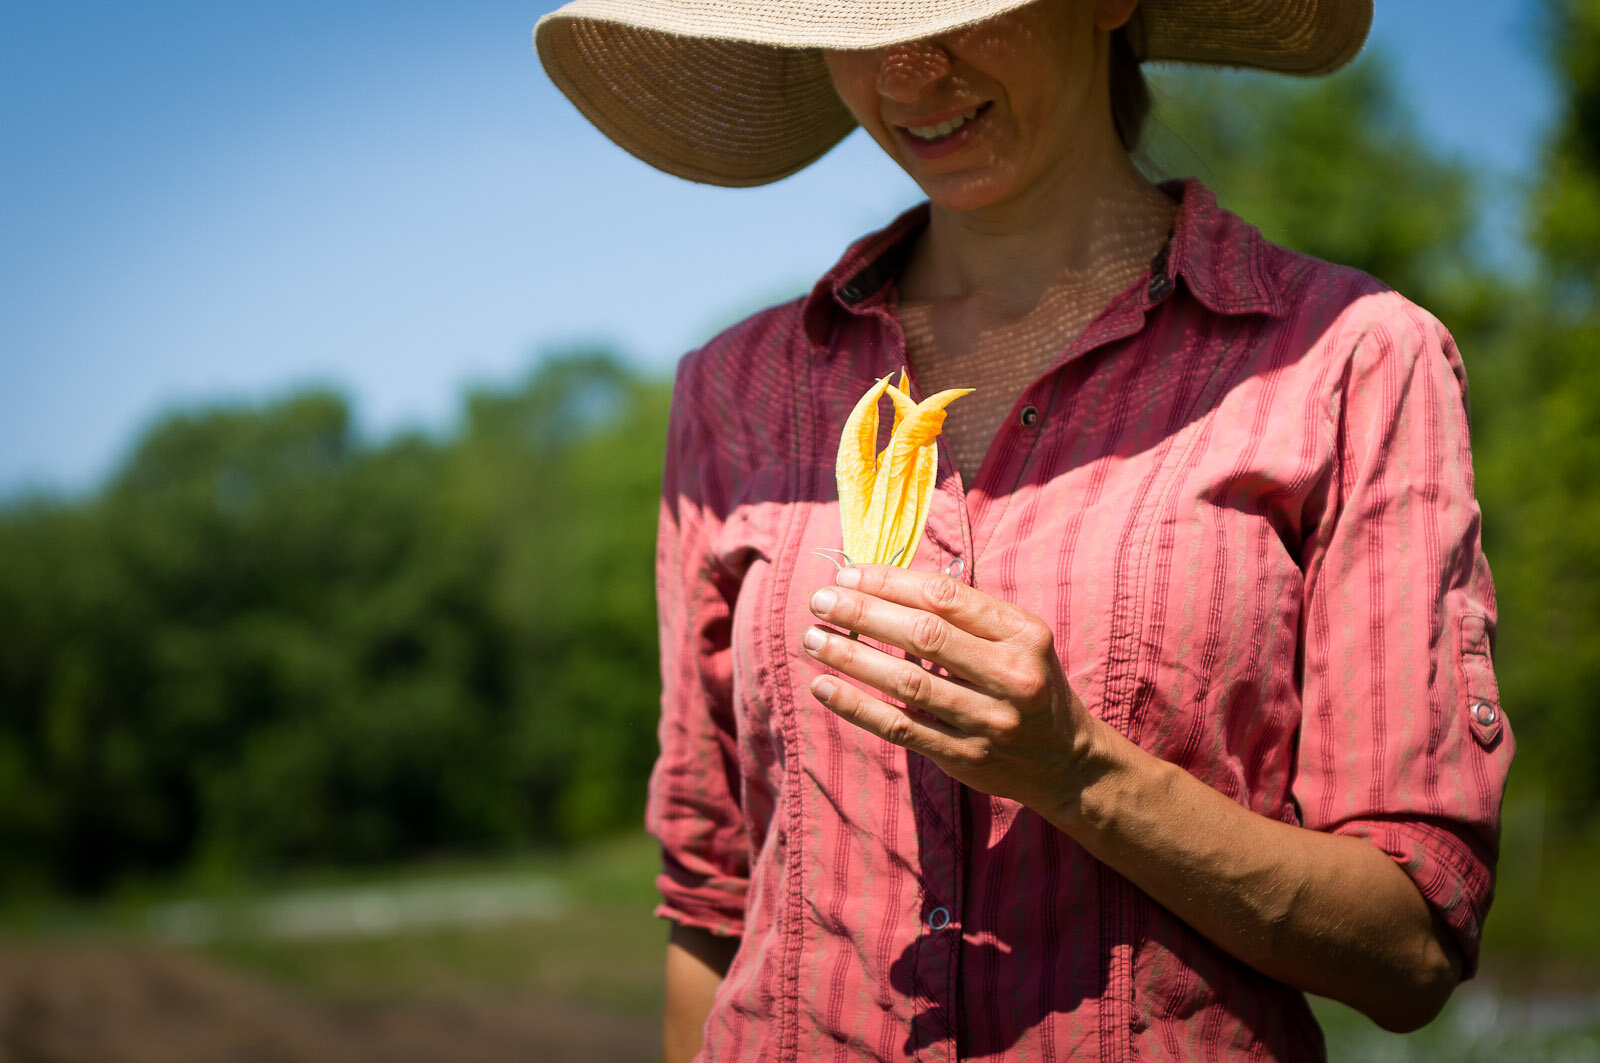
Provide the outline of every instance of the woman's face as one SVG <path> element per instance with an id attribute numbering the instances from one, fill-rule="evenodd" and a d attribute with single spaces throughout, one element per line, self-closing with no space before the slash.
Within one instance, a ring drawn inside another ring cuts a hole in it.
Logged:
<path id="1" fill-rule="evenodd" d="M 856 119 L 940 207 L 972 211 L 1010 201 L 1086 152 L 1120 150 L 1110 121 L 1105 53 L 1098 34 L 1124 24 L 1138 0 L 1040 0 L 994 19 L 935 38 L 869 51 L 839 51 L 824 53 L 837 93 Z"/>

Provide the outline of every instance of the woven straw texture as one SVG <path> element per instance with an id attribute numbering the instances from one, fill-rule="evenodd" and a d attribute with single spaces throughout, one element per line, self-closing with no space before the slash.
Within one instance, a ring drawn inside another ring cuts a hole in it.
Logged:
<path id="1" fill-rule="evenodd" d="M 540 19 L 534 33 L 537 52 L 553 82 L 595 126 L 627 151 L 665 172 L 696 181 L 725 186 L 751 186 L 775 181 L 808 165 L 849 133 L 855 122 L 834 94 L 821 49 L 871 49 L 942 34 L 992 18 L 1027 0 L 576 0 Z M 1372 19 L 1372 0 L 1142 0 L 1129 35 L 1140 59 L 1246 67 L 1306 76 L 1328 73 L 1351 60 L 1364 42 Z"/>

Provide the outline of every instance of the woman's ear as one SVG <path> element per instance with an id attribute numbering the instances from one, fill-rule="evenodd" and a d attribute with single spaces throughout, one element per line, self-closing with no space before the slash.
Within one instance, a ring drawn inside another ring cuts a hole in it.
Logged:
<path id="1" fill-rule="evenodd" d="M 1095 24 L 1097 29 L 1108 32 L 1121 28 L 1129 21 L 1137 7 L 1139 0 L 1095 0 Z"/>

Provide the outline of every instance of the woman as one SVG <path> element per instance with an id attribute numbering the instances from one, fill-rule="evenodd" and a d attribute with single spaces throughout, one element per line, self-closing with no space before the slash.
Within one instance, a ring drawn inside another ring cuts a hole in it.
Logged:
<path id="1" fill-rule="evenodd" d="M 541 22 L 537 44 L 553 79 L 614 140 L 669 172 L 725 184 L 755 184 L 797 170 L 858 122 L 918 182 L 930 202 L 855 245 L 805 299 L 755 315 L 683 361 L 674 397 L 658 562 L 665 695 L 648 822 L 664 847 L 661 913 L 675 923 L 668 955 L 666 1037 L 668 1059 L 1103 1059 L 1322 1058 L 1325 1048 L 1301 991 L 1340 998 L 1395 1031 L 1424 1025 L 1472 968 L 1493 882 L 1500 796 L 1512 752 L 1489 660 L 1494 604 L 1472 494 L 1460 357 L 1439 323 L 1371 278 L 1272 246 L 1193 182 L 1151 186 L 1128 160 L 1146 106 L 1138 59 L 1165 58 L 1321 74 L 1353 56 L 1371 21 L 1367 3 L 1090 0 L 692 4 L 579 0 Z M 869 385 L 905 365 L 917 393 L 976 387 L 948 410 L 937 495 L 911 567 L 832 566 L 815 552 L 840 545 L 832 459 L 846 415 Z"/>

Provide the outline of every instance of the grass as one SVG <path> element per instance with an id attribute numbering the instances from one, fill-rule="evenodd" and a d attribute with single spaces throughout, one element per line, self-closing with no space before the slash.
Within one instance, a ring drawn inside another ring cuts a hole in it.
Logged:
<path id="1" fill-rule="evenodd" d="M 1457 993 L 1440 1017 L 1421 1031 L 1404 1036 L 1386 1033 L 1357 1012 L 1330 1001 L 1313 998 L 1313 1009 L 1324 1029 L 1331 1059 L 1340 1063 L 1530 1063 L 1595 1063 L 1600 1060 L 1600 1001 L 1589 999 L 1586 1016 L 1579 1011 L 1585 1006 L 1575 999 L 1565 999 L 1552 1008 L 1533 1006 L 1500 996 L 1492 991 L 1467 987 Z"/>
<path id="2" fill-rule="evenodd" d="M 237 914 L 250 904 L 314 890 L 396 890 L 486 883 L 551 890 L 561 904 L 545 917 L 296 939 L 252 935 L 238 919 L 220 924 L 224 932 L 192 947 L 229 968 L 244 970 L 310 997 L 337 1003 L 452 998 L 515 1000 L 533 995 L 640 1020 L 659 1012 L 664 925 L 653 917 L 656 846 L 642 835 L 630 835 L 570 853 L 434 864 L 376 872 L 327 872 L 287 877 L 266 891 L 237 888 L 210 898 Z M 1600 935 L 1592 908 L 1600 873 L 1600 848 L 1581 839 L 1558 844 L 1541 841 L 1536 863 L 1509 846 L 1501 894 L 1485 946 L 1485 978 L 1464 986 L 1438 1021 L 1416 1035 L 1386 1035 L 1363 1017 L 1331 1001 L 1313 1001 L 1334 1060 L 1371 1061 L 1585 1060 L 1600 1063 Z M 176 895 L 145 894 L 93 909 L 57 909 L 47 917 L 14 913 L 0 921 L 6 935 L 139 938 L 149 932 L 140 915 L 152 903 L 180 900 Z M 1564 920 L 1571 925 L 1559 949 L 1552 949 Z M 1548 977 L 1558 959 L 1566 976 Z"/>
<path id="3" fill-rule="evenodd" d="M 666 925 L 652 916 L 658 856 L 654 842 L 640 833 L 598 843 L 574 852 L 438 862 L 383 869 L 326 869 L 276 876 L 270 884 L 241 882 L 193 890 L 174 885 L 134 888 L 96 905 L 37 899 L 0 909 L 0 942 L 146 944 L 160 937 L 154 914 L 177 907 L 202 907 L 216 915 L 214 933 L 180 945 L 234 969 L 243 970 L 294 991 L 337 1004 L 428 997 L 518 997 L 528 993 L 636 1016 L 658 1013 Z M 390 932 L 283 938 L 253 932 L 251 909 L 295 896 L 493 888 L 502 893 L 522 887 L 555 897 L 559 907 L 550 916 L 418 927 Z"/>
<path id="4" fill-rule="evenodd" d="M 652 884 L 657 862 L 655 844 L 643 836 L 628 836 L 565 856 L 519 861 L 511 867 L 470 869 L 483 873 L 545 877 L 555 883 L 564 902 L 559 918 L 518 920 L 501 924 L 446 926 L 374 936 L 361 935 L 313 940 L 274 940 L 243 935 L 222 937 L 203 947 L 215 959 L 315 996 L 341 1001 L 418 996 L 491 994 L 509 996 L 531 993 L 634 1015 L 655 1014 L 660 1006 L 660 977 L 666 929 L 650 914 L 656 900 Z"/>

